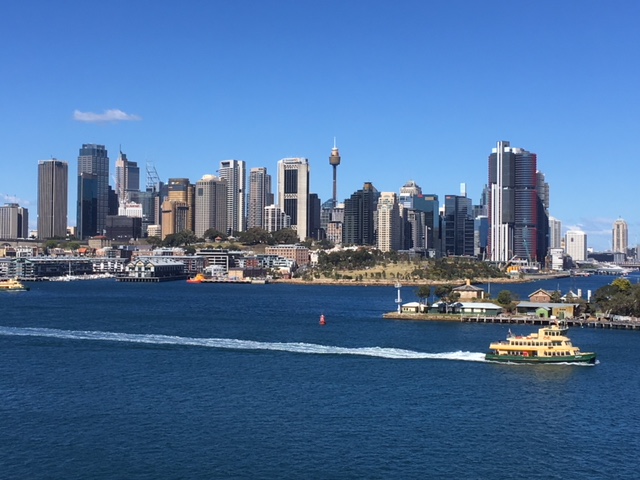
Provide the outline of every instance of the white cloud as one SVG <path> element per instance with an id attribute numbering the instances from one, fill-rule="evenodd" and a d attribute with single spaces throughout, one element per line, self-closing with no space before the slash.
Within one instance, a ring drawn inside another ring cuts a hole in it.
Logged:
<path id="1" fill-rule="evenodd" d="M 112 123 L 124 121 L 138 121 L 142 120 L 141 116 L 129 114 L 119 109 L 110 109 L 101 114 L 90 112 L 82 112 L 78 110 L 75 110 L 73 116 L 74 120 L 86 123 Z"/>
<path id="2" fill-rule="evenodd" d="M 30 205 L 30 204 L 29 200 L 22 199 L 14 195 L 7 194 L 3 192 L 0 196 L 2 196 L 4 204 L 5 203 L 14 203 L 18 204 L 22 207 L 26 207 Z"/>

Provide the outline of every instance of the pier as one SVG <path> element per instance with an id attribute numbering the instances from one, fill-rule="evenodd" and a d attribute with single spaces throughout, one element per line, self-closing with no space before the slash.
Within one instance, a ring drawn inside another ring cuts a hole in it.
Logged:
<path id="1" fill-rule="evenodd" d="M 520 315 L 518 316 L 503 315 L 493 316 L 473 316 L 454 314 L 427 314 L 390 312 L 384 314 L 382 318 L 396 320 L 431 321 L 460 322 L 465 323 L 505 324 L 514 325 L 536 325 L 543 326 L 555 323 L 560 320 L 554 319 Z M 640 330 L 640 318 L 635 318 L 627 320 L 615 320 L 592 318 L 581 319 L 581 318 L 561 319 L 568 327 L 579 328 L 613 329 L 630 330 Z"/>

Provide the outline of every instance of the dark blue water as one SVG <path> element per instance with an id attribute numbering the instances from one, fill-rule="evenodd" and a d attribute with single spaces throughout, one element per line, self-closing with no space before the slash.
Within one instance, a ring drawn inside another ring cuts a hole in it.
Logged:
<path id="1" fill-rule="evenodd" d="M 152 285 L 93 281 L 31 284 L 31 292 L 0 295 L 0 478 L 458 478 L 462 479 L 553 478 L 637 478 L 640 465 L 640 371 L 637 366 L 640 332 L 573 329 L 570 333 L 575 345 L 599 354 L 600 363 L 594 367 L 562 365 L 546 366 L 493 364 L 482 361 L 489 342 L 505 337 L 507 326 L 383 320 L 382 313 L 395 309 L 395 289 L 388 287 L 328 287 L 273 285 L 189 285 L 184 282 Z M 613 278 L 593 277 L 505 287 L 491 286 L 494 297 L 504 287 L 524 297 L 539 287 L 596 289 Z M 404 301 L 416 300 L 412 287 L 402 289 Z M 327 326 L 317 325 L 321 312 L 327 316 Z"/>

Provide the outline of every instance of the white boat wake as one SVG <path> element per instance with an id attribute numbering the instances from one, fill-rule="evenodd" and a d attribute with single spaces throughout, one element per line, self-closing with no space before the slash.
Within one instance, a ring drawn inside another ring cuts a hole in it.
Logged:
<path id="1" fill-rule="evenodd" d="M 343 347 L 304 343 L 263 342 L 237 339 L 213 338 L 198 338 L 174 336 L 151 334 L 133 334 L 113 332 L 64 330 L 44 328 L 0 327 L 0 335 L 9 336 L 22 336 L 80 340 L 107 341 L 157 345 L 172 345 L 204 347 L 222 349 L 245 350 L 264 350 L 311 354 L 346 355 L 365 356 L 392 359 L 430 359 L 484 362 L 485 353 L 456 351 L 458 352 L 427 353 L 403 349 L 383 347 Z"/>

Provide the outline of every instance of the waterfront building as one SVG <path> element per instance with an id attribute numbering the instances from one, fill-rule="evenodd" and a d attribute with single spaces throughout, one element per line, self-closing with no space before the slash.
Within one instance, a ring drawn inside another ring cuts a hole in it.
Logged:
<path id="1" fill-rule="evenodd" d="M 28 209 L 21 207 L 16 203 L 7 203 L 3 206 L 0 206 L 0 239 L 25 239 L 29 237 L 28 220 Z"/>
<path id="2" fill-rule="evenodd" d="M 246 231 L 246 166 L 245 161 L 239 160 L 226 160 L 220 162 L 219 177 L 227 181 L 227 225 L 228 233 L 232 235 L 236 232 Z"/>
<path id="3" fill-rule="evenodd" d="M 614 222 L 613 226 L 612 235 L 612 249 L 614 253 L 621 253 L 626 254 L 628 249 L 628 225 L 626 221 L 620 218 Z"/>
<path id="4" fill-rule="evenodd" d="M 228 228 L 227 201 L 228 197 L 227 186 L 227 181 L 213 175 L 205 175 L 196 184 L 195 209 L 196 214 L 195 225 L 195 235 L 199 238 L 203 237 L 207 230 L 212 229 L 222 233 L 226 233 Z"/>
<path id="5" fill-rule="evenodd" d="M 57 237 L 62 238 L 66 237 L 68 204 L 68 163 L 54 159 L 38 162 L 38 189 L 37 234 L 39 239 L 45 239 Z"/>
<path id="6" fill-rule="evenodd" d="M 585 232 L 572 230 L 566 233 L 565 242 L 565 250 L 567 255 L 571 257 L 574 262 L 587 260 L 587 236 Z"/>
<path id="7" fill-rule="evenodd" d="M 489 257 L 492 261 L 505 262 L 514 257 L 524 259 L 538 260 L 546 255 L 546 245 L 540 245 L 538 208 L 541 201 L 537 188 L 537 155 L 521 148 L 511 147 L 508 141 L 499 141 L 489 156 L 489 175 L 488 184 L 490 188 L 489 215 Z"/>
<path id="8" fill-rule="evenodd" d="M 272 192 L 272 178 L 267 172 L 267 168 L 263 167 L 259 167 L 250 169 L 249 180 L 249 200 L 248 205 L 247 228 L 264 228 L 264 207 L 274 204 L 274 196 Z"/>
<path id="9" fill-rule="evenodd" d="M 84 231 L 82 239 L 92 235 L 103 234 L 106 223 L 106 217 L 109 213 L 109 160 L 108 153 L 104 145 L 90 144 L 83 144 L 79 151 L 78 162 L 78 191 L 87 194 L 89 191 L 80 185 L 83 182 L 87 181 L 88 177 L 82 174 L 94 175 L 95 185 L 92 189 L 93 198 L 83 197 L 80 201 L 86 201 L 90 203 L 92 209 L 95 202 L 95 231 L 89 233 L 89 227 L 81 229 Z M 85 205 L 78 205 L 78 219 L 77 226 L 81 225 L 82 219 L 82 211 L 86 210 Z M 94 227 L 93 223 L 90 227 Z"/>
<path id="10" fill-rule="evenodd" d="M 278 163 L 278 204 L 282 209 L 290 218 L 291 228 L 297 231 L 299 240 L 305 240 L 309 235 L 309 199 L 310 187 L 309 183 L 310 171 L 310 166 L 307 158 L 283 158 Z"/>
<path id="11" fill-rule="evenodd" d="M 549 217 L 549 249 L 555 249 L 562 248 L 562 225 L 561 221 L 553 217 Z"/>
<path id="12" fill-rule="evenodd" d="M 291 228 L 291 217 L 281 210 L 279 206 L 273 205 L 264 207 L 264 216 L 263 229 L 269 232 L 274 232 L 283 229 Z"/>

